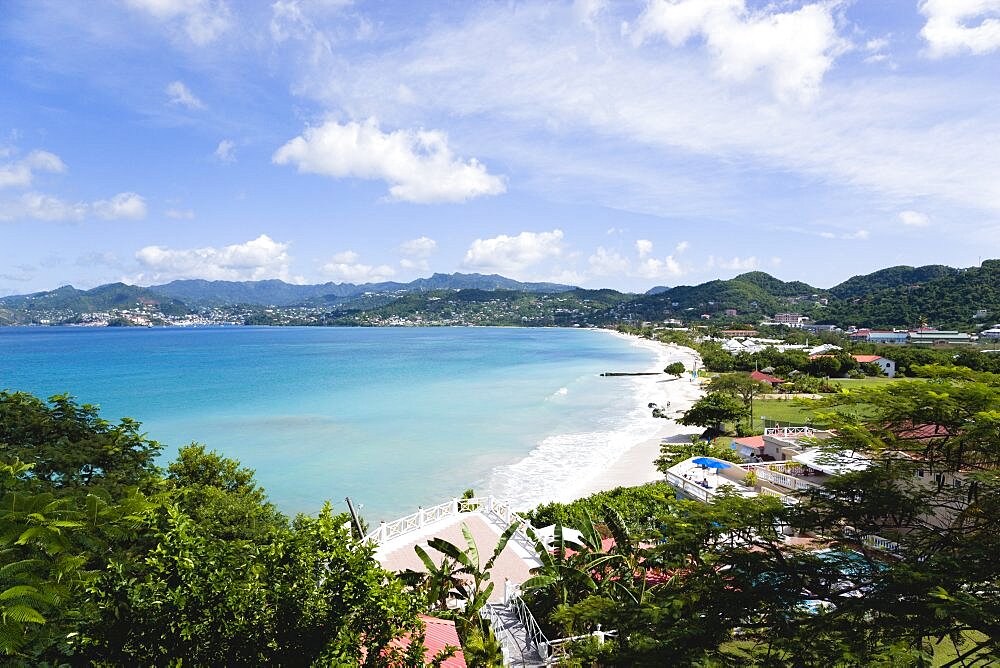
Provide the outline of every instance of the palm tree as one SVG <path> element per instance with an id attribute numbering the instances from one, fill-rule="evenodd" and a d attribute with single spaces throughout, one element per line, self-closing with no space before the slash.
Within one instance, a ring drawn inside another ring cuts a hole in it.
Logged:
<path id="1" fill-rule="evenodd" d="M 428 541 L 427 545 L 444 555 L 438 565 L 421 546 L 415 546 L 414 550 L 427 568 L 427 573 L 420 573 L 408 569 L 400 574 L 405 583 L 425 588 L 429 603 L 437 609 L 446 609 L 448 599 L 451 593 L 465 602 L 463 617 L 467 622 L 477 618 L 479 611 L 489 599 L 495 586 L 490 580 L 491 570 L 520 524 L 515 522 L 502 533 L 490 557 L 485 563 L 481 563 L 478 546 L 468 526 L 463 523 L 461 527 L 467 546 L 463 549 L 444 539 L 436 537 Z"/>

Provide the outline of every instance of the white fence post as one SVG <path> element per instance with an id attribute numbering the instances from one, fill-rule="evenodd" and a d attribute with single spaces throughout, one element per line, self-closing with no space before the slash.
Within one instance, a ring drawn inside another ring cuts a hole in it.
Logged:
<path id="1" fill-rule="evenodd" d="M 379 544 L 384 544 L 386 541 L 386 522 L 383 520 L 381 520 L 379 530 L 379 541 L 378 539 Z"/>
<path id="2" fill-rule="evenodd" d="M 424 511 L 422 506 L 418 506 L 418 527 L 423 529 L 425 519 L 424 516 Z"/>
<path id="3" fill-rule="evenodd" d="M 452 501 L 452 505 L 451 514 L 457 515 L 459 512 L 459 501 L 457 497 L 453 497 Z"/>

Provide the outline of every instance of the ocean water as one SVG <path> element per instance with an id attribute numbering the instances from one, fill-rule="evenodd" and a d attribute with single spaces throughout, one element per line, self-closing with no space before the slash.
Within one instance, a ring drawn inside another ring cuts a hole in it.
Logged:
<path id="1" fill-rule="evenodd" d="M 467 488 L 513 499 L 526 508 L 541 500 L 572 497 L 574 485 L 656 430 L 643 402 L 640 379 L 599 377 L 603 370 L 646 370 L 659 364 L 655 352 L 608 333 L 566 329 L 453 328 L 218 328 L 0 328 L 0 388 L 22 390 L 45 396 L 67 391 L 83 402 L 100 404 L 104 418 L 132 417 L 140 420 L 149 436 L 165 444 L 163 463 L 172 458 L 178 446 L 197 441 L 253 467 L 272 500 L 285 512 L 316 512 L 327 499 L 340 511 L 349 495 L 369 521 L 387 520 L 460 494 Z"/>

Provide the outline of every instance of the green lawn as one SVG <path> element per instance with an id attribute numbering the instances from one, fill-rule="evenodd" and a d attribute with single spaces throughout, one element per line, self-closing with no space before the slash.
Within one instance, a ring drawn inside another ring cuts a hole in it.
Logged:
<path id="1" fill-rule="evenodd" d="M 800 405 L 800 401 L 810 402 L 808 400 L 761 399 L 754 401 L 754 417 L 755 427 L 759 427 L 761 417 L 765 417 L 769 420 L 775 420 L 782 422 L 806 423 L 815 412 L 811 407 Z"/>
<path id="2" fill-rule="evenodd" d="M 878 387 L 897 382 L 901 382 L 907 380 L 903 378 L 869 377 L 858 379 L 837 379 L 830 381 L 834 384 L 846 389 L 866 387 Z"/>

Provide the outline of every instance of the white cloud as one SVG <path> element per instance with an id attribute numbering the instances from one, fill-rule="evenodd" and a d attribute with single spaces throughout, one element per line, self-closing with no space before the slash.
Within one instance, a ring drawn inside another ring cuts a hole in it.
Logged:
<path id="1" fill-rule="evenodd" d="M 184 83 L 178 80 L 170 83 L 166 86 L 165 91 L 168 96 L 170 104 L 183 106 L 192 110 L 198 110 L 206 108 L 204 103 L 196 96 L 192 92 Z"/>
<path id="2" fill-rule="evenodd" d="M 717 258 L 710 255 L 707 262 L 707 268 L 718 267 L 724 269 L 739 271 L 751 271 L 756 270 L 759 266 L 758 260 L 755 256 L 741 257 L 735 256 L 729 259 L 723 258 Z"/>
<path id="3" fill-rule="evenodd" d="M 322 266 L 322 271 L 327 275 L 335 280 L 357 283 L 379 282 L 387 280 L 395 274 L 394 269 L 387 265 L 380 265 L 376 266 L 360 263 L 360 256 L 357 252 L 349 250 L 338 253 L 332 257 L 330 261 Z"/>
<path id="4" fill-rule="evenodd" d="M 424 236 L 401 243 L 399 249 L 400 253 L 405 256 L 400 261 L 400 266 L 405 269 L 410 270 L 429 271 L 430 265 L 427 258 L 436 250 L 437 242 L 430 238 Z"/>
<path id="5" fill-rule="evenodd" d="M 187 278 L 199 278 L 211 280 L 260 280 L 274 278 L 292 280 L 289 274 L 290 257 L 287 252 L 289 244 L 275 241 L 263 233 L 257 238 L 244 243 L 220 247 L 206 247 L 190 249 L 171 249 L 159 246 L 147 246 L 136 252 L 135 257 L 144 271 L 133 280 L 140 283 L 151 283 Z"/>
<path id="6" fill-rule="evenodd" d="M 644 258 L 653 252 L 653 245 L 652 241 L 644 239 L 640 239 L 635 242 L 636 251 L 640 259 Z"/>
<path id="7" fill-rule="evenodd" d="M 235 152 L 236 143 L 229 139 L 225 139 L 220 141 L 213 154 L 215 158 L 221 162 L 228 163 L 232 163 L 236 161 Z"/>
<path id="8" fill-rule="evenodd" d="M 977 55 L 989 53 L 1000 49 L 1000 0 L 924 0 L 920 5 L 920 12 L 928 19 L 919 34 L 927 41 L 931 57 L 941 57 L 958 54 L 967 51 Z"/>
<path id="9" fill-rule="evenodd" d="M 9 222 L 17 220 L 28 219 L 50 222 L 70 222 L 79 221 L 93 215 L 106 219 L 140 219 L 145 217 L 147 210 L 144 198 L 136 193 L 128 192 L 120 193 L 106 200 L 99 200 L 91 203 L 83 202 L 68 202 L 48 194 L 32 191 L 23 194 L 15 200 L 0 201 L 0 220 Z"/>
<path id="10" fill-rule="evenodd" d="M 844 202 L 855 201 L 873 208 L 895 201 L 902 209 L 919 196 L 937 204 L 986 213 L 980 220 L 993 219 L 1000 210 L 1000 155 L 986 138 L 1000 136 L 1000 117 L 991 111 L 1000 103 L 1000 94 L 971 76 L 919 71 L 908 77 L 889 76 L 882 68 L 823 79 L 823 94 L 811 105 L 775 104 L 772 93 L 757 86 L 733 86 L 711 75 L 712 64 L 699 49 L 635 48 L 617 32 L 623 4 L 594 18 L 600 29 L 600 39 L 581 26 L 564 4 L 526 1 L 515 6 L 494 2 L 469 13 L 465 19 L 435 26 L 392 51 L 356 63 L 345 71 L 334 58 L 303 59 L 298 91 L 329 108 L 343 108 L 358 116 L 376 116 L 403 128 L 420 122 L 429 115 L 457 120 L 452 133 L 476 136 L 477 146 L 521 174 L 526 189 L 566 199 L 656 215 L 739 222 L 740 212 L 759 203 L 759 192 L 747 193 L 745 172 L 790 174 L 768 199 L 776 206 L 798 207 L 805 182 Z M 419 110 L 399 104 L 397 87 L 403 80 L 421 102 Z"/>
<path id="11" fill-rule="evenodd" d="M 430 256 L 436 249 L 437 245 L 437 241 L 422 235 L 421 237 L 407 241 L 401 244 L 399 249 L 402 254 L 409 257 L 426 258 Z"/>
<path id="12" fill-rule="evenodd" d="M 222 0 L 126 0 L 127 4 L 134 8 L 145 12 L 154 18 L 169 25 L 179 27 L 193 43 L 200 46 L 205 45 L 215 40 L 231 26 L 231 13 L 227 3 Z"/>
<path id="13" fill-rule="evenodd" d="M 639 263 L 636 273 L 639 277 L 646 279 L 655 279 L 669 277 L 677 277 L 686 273 L 680 263 L 675 259 L 673 255 L 669 255 L 662 260 L 655 258 L 648 258 Z"/>
<path id="14" fill-rule="evenodd" d="M 93 212 L 99 217 L 110 220 L 115 219 L 126 219 L 137 220 L 145 218 L 147 211 L 146 203 L 143 197 L 133 192 L 120 193 L 109 199 L 96 201 L 92 205 Z"/>
<path id="15" fill-rule="evenodd" d="M 445 134 L 439 131 L 399 130 L 387 133 L 381 131 L 376 118 L 370 118 L 363 123 L 351 122 L 345 124 L 329 121 L 320 126 L 307 128 L 302 135 L 291 140 L 275 152 L 272 160 L 278 164 L 295 164 L 300 173 L 313 173 L 338 178 L 382 179 L 389 184 L 389 192 L 393 199 L 418 203 L 459 202 L 485 195 L 496 195 L 506 191 L 504 179 L 488 173 L 485 166 L 473 158 L 467 161 L 455 157 L 448 146 Z"/>
<path id="16" fill-rule="evenodd" d="M 195 218 L 195 212 L 190 209 L 169 209 L 164 212 L 164 215 L 168 218 L 179 220 L 190 220 Z"/>
<path id="17" fill-rule="evenodd" d="M 501 235 L 491 238 L 474 240 L 464 256 L 463 266 L 470 269 L 507 275 L 520 273 L 525 269 L 542 261 L 560 256 L 563 251 L 563 232 L 558 229 L 549 232 L 523 232 L 516 236 Z"/>
<path id="18" fill-rule="evenodd" d="M 676 253 L 680 254 L 684 252 L 689 249 L 690 245 L 688 241 L 681 241 L 676 245 L 675 250 Z"/>
<path id="19" fill-rule="evenodd" d="M 630 266 L 630 261 L 618 252 L 611 251 L 603 247 L 598 247 L 594 253 L 589 257 L 588 262 L 591 276 L 605 276 L 623 274 L 629 270 Z"/>
<path id="20" fill-rule="evenodd" d="M 0 188 L 7 187 L 27 187 L 31 185 L 36 172 L 62 173 L 66 169 L 65 165 L 57 155 L 43 150 L 35 150 L 21 159 L 0 165 Z"/>
<path id="21" fill-rule="evenodd" d="M 920 212 L 909 210 L 899 212 L 898 218 L 901 224 L 913 227 L 926 227 L 930 225 L 930 218 L 925 214 Z"/>
<path id="22" fill-rule="evenodd" d="M 14 201 L 0 203 L 0 220 L 11 221 L 22 219 L 31 219 L 48 222 L 58 222 L 77 221 L 85 218 L 90 208 L 88 204 L 84 202 L 70 203 L 53 196 L 37 192 L 27 192 Z"/>
<path id="23" fill-rule="evenodd" d="M 831 67 L 835 58 L 847 48 L 847 43 L 838 35 L 832 11 L 832 3 L 819 3 L 806 5 L 794 11 L 780 12 L 768 7 L 758 11 L 748 10 L 745 0 L 651 0 L 639 20 L 633 39 L 638 45 L 652 36 L 663 36 L 673 47 L 681 46 L 693 37 L 701 36 L 715 59 L 719 77 L 743 83 L 764 73 L 768 77 L 775 92 L 781 98 L 808 98 L 815 95 L 825 74 Z"/>

